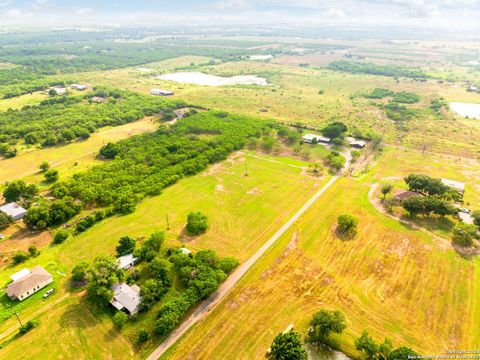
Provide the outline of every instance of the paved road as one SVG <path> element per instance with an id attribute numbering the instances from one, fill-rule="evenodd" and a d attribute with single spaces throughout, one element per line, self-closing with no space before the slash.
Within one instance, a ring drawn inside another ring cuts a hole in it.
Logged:
<path id="1" fill-rule="evenodd" d="M 203 318 L 220 303 L 239 281 L 243 276 L 266 252 L 305 212 L 315 201 L 319 198 L 337 181 L 341 174 L 334 176 L 305 203 L 275 234 L 250 258 L 244 263 L 240 265 L 210 297 L 199 305 L 197 309 L 174 330 L 149 356 L 146 360 L 156 360 L 163 354 L 175 343 L 194 325 Z M 346 168 L 348 168 L 350 161 L 350 155 L 345 153 L 347 160 Z"/>

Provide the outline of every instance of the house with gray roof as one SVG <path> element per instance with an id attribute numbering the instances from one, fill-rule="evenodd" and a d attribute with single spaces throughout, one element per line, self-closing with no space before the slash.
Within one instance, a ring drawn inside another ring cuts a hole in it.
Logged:
<path id="1" fill-rule="evenodd" d="M 125 283 L 121 283 L 113 285 L 112 290 L 115 292 L 110 304 L 120 311 L 124 310 L 128 311 L 130 315 L 134 315 L 138 313 L 141 300 L 140 293 L 140 288 L 135 284 L 131 286 Z"/>
<path id="2" fill-rule="evenodd" d="M 41 266 L 36 266 L 30 270 L 24 269 L 10 276 L 13 282 L 7 285 L 6 292 L 10 299 L 15 300 L 19 300 L 21 301 L 27 298 L 53 282 L 53 276 Z"/>
<path id="3" fill-rule="evenodd" d="M 17 221 L 21 219 L 27 214 L 27 210 L 22 207 L 16 203 L 12 202 L 7 204 L 0 206 L 0 211 L 8 215 L 15 221 Z"/>

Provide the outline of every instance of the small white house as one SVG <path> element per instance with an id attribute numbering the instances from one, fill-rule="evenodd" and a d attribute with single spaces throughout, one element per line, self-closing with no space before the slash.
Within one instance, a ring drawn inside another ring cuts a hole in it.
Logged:
<path id="1" fill-rule="evenodd" d="M 164 96 L 170 96 L 174 94 L 173 91 L 166 90 L 155 88 L 156 89 L 151 89 L 150 93 L 151 95 Z"/>
<path id="2" fill-rule="evenodd" d="M 64 95 L 66 93 L 67 89 L 64 87 L 53 87 L 49 90 L 53 90 L 55 91 L 57 95 Z"/>
<path id="3" fill-rule="evenodd" d="M 130 315 L 134 315 L 138 313 L 141 300 L 140 293 L 140 288 L 135 284 L 131 286 L 125 283 L 113 285 L 112 290 L 114 291 L 114 295 L 110 303 L 113 306 L 118 310 L 127 310 Z"/>
<path id="4" fill-rule="evenodd" d="M 0 206 L 0 211 L 8 215 L 15 221 L 17 221 L 21 219 L 27 214 L 27 210 L 22 207 L 16 203 L 12 202 L 7 204 Z"/>
<path id="5" fill-rule="evenodd" d="M 134 257 L 133 254 L 128 254 L 117 258 L 117 264 L 118 268 L 125 270 L 126 270 L 133 266 L 138 260 L 138 258 Z"/>
<path id="6" fill-rule="evenodd" d="M 320 135 L 310 134 L 305 134 L 302 138 L 305 143 L 314 143 L 315 141 L 318 143 L 323 143 L 328 144 L 330 143 L 331 139 Z"/>
<path id="7" fill-rule="evenodd" d="M 89 88 L 89 85 L 85 84 L 71 84 L 70 87 L 71 88 L 75 90 L 77 90 L 81 91 L 85 90 Z"/>

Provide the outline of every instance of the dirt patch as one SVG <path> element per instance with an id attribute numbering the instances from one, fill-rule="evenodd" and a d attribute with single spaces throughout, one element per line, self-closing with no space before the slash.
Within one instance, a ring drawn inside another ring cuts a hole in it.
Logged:
<path id="1" fill-rule="evenodd" d="M 260 193 L 260 190 L 256 187 L 255 187 L 250 190 L 246 192 L 249 195 L 256 195 Z"/>
<path id="2" fill-rule="evenodd" d="M 203 172 L 203 176 L 206 176 L 215 174 L 220 172 L 224 170 L 224 165 L 221 163 L 216 163 L 211 166 L 205 171 Z"/>
<path id="3" fill-rule="evenodd" d="M 52 237 L 48 231 L 36 232 L 29 231 L 24 225 L 14 224 L 2 233 L 8 238 L 0 242 L 0 266 L 2 267 L 9 263 L 13 254 L 19 251 L 27 251 L 29 246 L 34 245 L 40 250 L 51 243 Z"/>
<path id="4" fill-rule="evenodd" d="M 220 184 L 217 184 L 215 190 L 220 192 L 224 192 L 225 190 L 224 186 Z"/>

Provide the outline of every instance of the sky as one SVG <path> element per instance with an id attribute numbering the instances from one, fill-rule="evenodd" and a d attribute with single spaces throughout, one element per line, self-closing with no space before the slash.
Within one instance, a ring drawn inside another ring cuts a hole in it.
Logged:
<path id="1" fill-rule="evenodd" d="M 308 26 L 335 25 L 402 25 L 410 27 L 421 27 L 438 28 L 454 30 L 459 29 L 480 30 L 480 0 L 346 0 L 332 1 L 310 0 L 208 0 L 201 1 L 189 0 L 127 0 L 104 1 L 92 0 L 0 0 L 0 27 L 16 26 L 31 27 L 43 26 L 112 25 L 145 25 L 204 24 L 208 25 L 223 24 L 297 24 Z"/>

